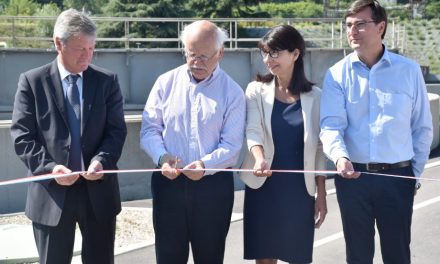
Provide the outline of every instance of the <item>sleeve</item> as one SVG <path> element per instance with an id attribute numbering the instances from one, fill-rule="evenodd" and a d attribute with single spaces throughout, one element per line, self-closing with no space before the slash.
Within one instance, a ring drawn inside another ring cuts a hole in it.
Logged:
<path id="1" fill-rule="evenodd" d="M 200 159 L 204 162 L 205 168 L 209 169 L 216 168 L 226 168 L 234 166 L 238 161 L 242 145 L 243 145 L 244 131 L 246 112 L 246 103 L 244 94 L 242 90 L 238 85 L 234 85 L 235 91 L 234 93 L 229 95 L 229 103 L 226 107 L 224 117 L 223 126 L 220 135 L 220 140 L 218 146 L 214 151 L 203 157 Z M 216 171 L 208 171 L 204 173 L 207 175 L 216 173 Z"/>
<path id="2" fill-rule="evenodd" d="M 415 92 L 413 108 L 411 119 L 411 123 L 413 146 L 414 156 L 412 160 L 413 170 L 416 177 L 419 177 L 422 173 L 429 156 L 430 148 L 433 138 L 433 133 L 432 118 L 430 109 L 430 105 L 427 93 L 426 87 L 420 67 L 417 67 L 417 74 L 415 80 Z"/>
<path id="3" fill-rule="evenodd" d="M 318 170 L 323 171 L 327 169 L 326 167 L 327 159 L 323 151 L 323 145 L 321 141 L 319 140 L 318 139 L 318 144 L 316 152 L 315 163 L 315 169 Z M 318 128 L 319 126 L 319 117 L 317 121 L 318 123 Z M 315 174 L 318 175 L 322 175 L 320 174 Z M 319 103 L 318 106 L 319 107 L 320 107 Z M 319 114 L 319 111 L 318 112 Z"/>
<path id="4" fill-rule="evenodd" d="M 142 114 L 142 121 L 140 133 L 140 147 L 152 158 L 153 162 L 157 164 L 161 155 L 167 153 L 164 143 L 162 134 L 164 129 L 163 115 L 162 106 L 162 88 L 160 77 L 155 83 L 151 91 Z"/>
<path id="5" fill-rule="evenodd" d="M 259 108 L 261 97 L 258 87 L 261 87 L 261 83 L 253 82 L 248 85 L 246 92 L 246 137 L 247 147 L 249 151 L 254 146 L 259 145 L 263 146 L 264 136 L 264 127 L 263 123 L 264 121 Z"/>
<path id="6" fill-rule="evenodd" d="M 35 94 L 34 93 L 27 77 L 25 74 L 21 74 L 19 78 L 17 91 L 15 97 L 11 128 L 11 135 L 14 145 L 15 151 L 18 156 L 33 175 L 37 175 L 51 173 L 56 164 L 46 148 L 39 138 L 39 129 L 37 125 Z"/>
<path id="7" fill-rule="evenodd" d="M 320 117 L 321 132 L 320 136 L 323 146 L 324 153 L 335 163 L 340 157 L 349 157 L 344 140 L 344 132 L 348 125 L 346 108 L 345 103 L 345 96 L 341 84 L 336 81 L 334 74 L 329 70 L 326 74 L 324 81 L 323 89 L 321 98 Z"/>
<path id="8" fill-rule="evenodd" d="M 317 148 L 315 160 L 315 170 L 323 171 L 327 170 L 326 163 L 327 165 L 327 160 L 326 156 L 323 151 L 323 147 L 322 142 L 319 142 Z M 322 174 L 316 173 L 315 176 L 322 175 L 327 176 L 326 174 Z"/>

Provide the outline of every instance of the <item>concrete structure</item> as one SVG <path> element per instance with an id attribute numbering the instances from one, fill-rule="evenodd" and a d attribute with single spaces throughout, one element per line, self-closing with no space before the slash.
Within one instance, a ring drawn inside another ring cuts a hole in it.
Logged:
<path id="1" fill-rule="evenodd" d="M 430 93 L 428 93 L 429 100 L 430 104 L 430 109 L 432 114 L 433 130 L 433 141 L 431 145 L 431 150 L 435 149 L 439 144 L 440 139 L 439 134 L 439 114 L 438 114 L 440 110 L 439 104 L 439 100 L 440 96 L 436 94 Z"/>
<path id="2" fill-rule="evenodd" d="M 118 73 L 119 80 L 125 100 L 125 110 L 129 111 L 134 110 L 138 112 L 142 110 L 150 90 L 159 75 L 185 62 L 180 49 L 155 50 L 133 49 L 131 50 L 96 50 L 93 63 Z M 17 83 L 20 73 L 30 69 L 51 62 L 56 56 L 56 51 L 49 50 L 0 49 L 0 119 L 10 119 Z M 221 64 L 222 68 L 227 72 L 244 88 L 247 84 L 258 72 L 265 73 L 266 69 L 257 49 L 238 49 L 236 50 L 227 50 Z M 306 73 L 312 81 L 320 85 L 324 76 L 326 69 L 345 55 L 345 50 L 335 49 L 309 49 L 305 57 Z"/>
<path id="3" fill-rule="evenodd" d="M 155 50 L 133 49 L 135 50 L 97 50 L 94 57 L 94 64 L 104 67 L 118 73 L 119 80 L 125 101 L 126 118 L 128 126 L 128 135 L 119 165 L 121 169 L 130 169 L 153 168 L 155 164 L 139 149 L 140 116 L 128 114 L 140 114 L 142 110 L 151 88 L 159 75 L 185 62 L 179 49 Z M 9 127 L 14 98 L 20 73 L 52 61 L 56 56 L 56 50 L 46 50 L 0 49 L 0 102 L 0 121 L 0 139 L 0 165 L 2 169 L 0 173 L 0 181 L 16 178 L 25 177 L 27 172 L 23 164 L 16 156 L 10 137 Z M 226 50 L 225 57 L 221 63 L 222 68 L 227 72 L 245 89 L 248 82 L 252 80 L 257 73 L 265 73 L 266 69 L 257 49 Z M 306 73 L 311 80 L 321 86 L 326 69 L 347 54 L 345 50 L 337 50 L 309 49 L 305 57 Z M 119 176 L 120 181 L 121 195 L 123 200 L 150 198 L 150 182 L 148 174 L 137 173 L 135 174 L 123 174 Z M 27 184 L 18 185 L 0 187 L 0 214 L 20 211 L 24 211 Z M 244 187 L 240 181 L 236 179 L 236 189 Z"/>
<path id="4" fill-rule="evenodd" d="M 428 93 L 436 94 L 440 96 L 440 83 L 435 83 L 437 84 L 427 84 L 427 89 Z"/>
<path id="5" fill-rule="evenodd" d="M 96 51 L 94 63 L 117 72 L 125 100 L 126 121 L 128 128 L 128 134 L 119 165 L 120 169 L 139 169 L 154 168 L 154 164 L 139 147 L 140 113 L 157 76 L 185 62 L 179 50 L 154 51 L 146 50 Z M 27 172 L 23 164 L 16 156 L 10 136 L 10 119 L 17 82 L 20 73 L 26 70 L 49 62 L 56 57 L 55 51 L 13 50 L 0 50 L 0 78 L 1 82 L 0 95 L 0 119 L 7 119 L 0 122 L 0 181 L 17 178 L 25 177 Z M 241 50 L 227 51 L 221 65 L 244 89 L 249 81 L 259 72 L 265 72 L 265 67 L 257 50 Z M 306 75 L 320 87 L 327 68 L 346 55 L 346 50 L 333 50 L 309 49 L 305 57 Z M 121 196 L 124 201 L 138 199 L 150 198 L 150 174 L 142 173 L 119 174 Z M 26 183 L 10 186 L 0 186 L 0 214 L 23 211 L 26 197 Z M 430 100 L 435 130 L 435 137 L 433 148 L 439 144 L 439 96 L 431 95 Z M 242 189 L 244 185 L 236 177 L 236 189 Z M 440 84 L 437 88 L 429 86 L 429 90 L 436 89 L 440 92 Z"/>

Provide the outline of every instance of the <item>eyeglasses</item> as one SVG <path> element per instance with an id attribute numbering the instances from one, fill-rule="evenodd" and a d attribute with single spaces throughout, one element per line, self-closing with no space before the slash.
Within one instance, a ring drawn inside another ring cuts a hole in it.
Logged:
<path id="1" fill-rule="evenodd" d="M 359 31 L 360 30 L 364 30 L 366 27 L 368 23 L 376 23 L 376 21 L 372 20 L 370 21 L 359 21 L 354 23 L 348 22 L 349 23 L 344 23 L 347 31 L 352 29 L 353 28 L 354 28 Z"/>
<path id="2" fill-rule="evenodd" d="M 260 49 L 260 53 L 263 58 L 264 59 L 267 55 L 271 56 L 269 57 L 275 59 L 279 57 L 279 55 L 282 50 L 271 50 L 267 51 L 262 49 Z"/>
<path id="3" fill-rule="evenodd" d="M 209 61 L 211 59 L 218 54 L 218 51 L 216 51 L 213 55 L 209 57 L 205 55 L 197 56 L 194 55 L 196 54 L 188 54 L 190 53 L 184 50 L 183 53 L 183 54 L 187 60 L 193 61 L 195 60 L 205 62 Z"/>

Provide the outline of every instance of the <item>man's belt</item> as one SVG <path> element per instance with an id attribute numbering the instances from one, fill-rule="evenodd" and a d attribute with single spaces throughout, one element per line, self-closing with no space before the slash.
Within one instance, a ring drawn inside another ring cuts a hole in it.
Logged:
<path id="1" fill-rule="evenodd" d="M 361 163 L 357 163 L 353 162 L 352 164 L 355 166 L 356 170 L 361 170 L 375 172 L 392 169 L 407 167 L 411 165 L 411 161 L 407 160 L 408 161 L 404 161 L 396 163 L 391 164 L 389 163 L 369 163 L 365 164 Z"/>

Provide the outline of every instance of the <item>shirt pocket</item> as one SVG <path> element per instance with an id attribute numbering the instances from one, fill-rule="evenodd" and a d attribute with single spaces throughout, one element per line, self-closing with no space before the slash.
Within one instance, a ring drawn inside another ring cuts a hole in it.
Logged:
<path id="1" fill-rule="evenodd" d="M 400 125 L 398 126 L 400 127 L 405 124 L 409 124 L 410 122 L 412 110 L 412 102 L 411 98 L 408 94 L 404 93 L 396 92 L 380 92 L 380 91 L 376 93 L 377 95 L 378 103 L 379 107 L 383 109 L 382 112 L 384 119 L 392 124 Z"/>

